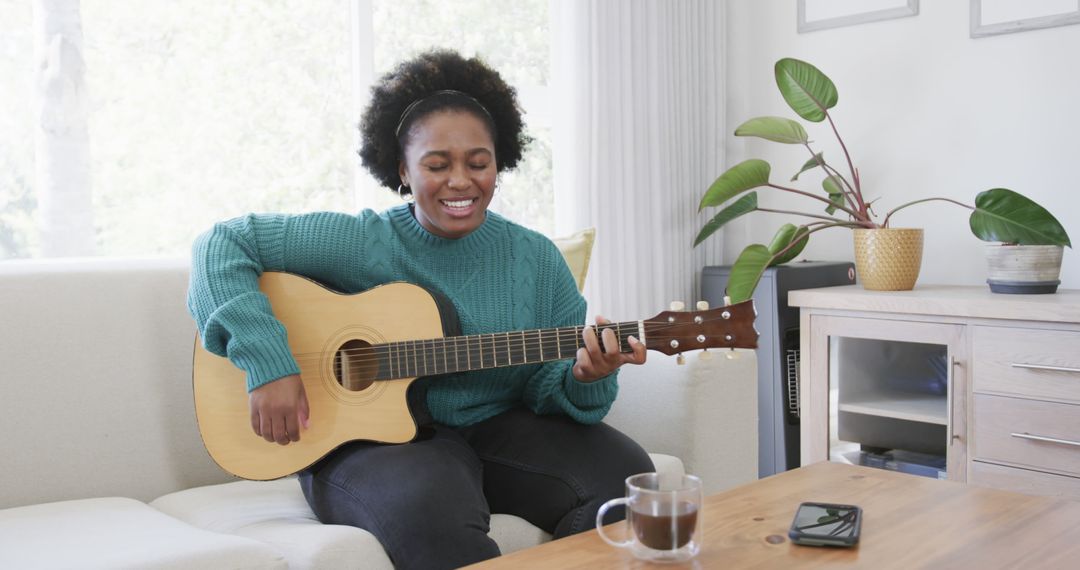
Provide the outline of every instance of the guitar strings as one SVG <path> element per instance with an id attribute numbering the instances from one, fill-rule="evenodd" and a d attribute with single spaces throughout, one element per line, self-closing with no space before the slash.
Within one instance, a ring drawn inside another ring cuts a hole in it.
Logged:
<path id="1" fill-rule="evenodd" d="M 349 364 L 362 364 L 381 361 L 384 356 L 390 356 L 395 359 L 419 359 L 444 353 L 477 355 L 477 358 L 494 353 L 516 356 L 543 349 L 545 346 L 567 348 L 563 346 L 580 339 L 580 331 L 568 330 L 555 333 L 536 333 L 527 331 L 523 340 L 521 332 L 501 333 L 485 333 L 476 335 L 400 341 L 350 349 L 344 348 L 329 353 L 325 352 L 300 353 L 294 356 L 297 360 L 321 360 L 328 354 L 342 353 L 349 356 L 348 360 Z M 627 337 L 637 330 L 635 326 L 634 331 L 620 335 L 619 341 L 625 341 Z M 567 359 L 578 349 L 576 343 Z"/>
<path id="2" fill-rule="evenodd" d="M 524 331 L 485 333 L 463 336 L 397 341 L 350 349 L 341 349 L 330 352 L 297 353 L 294 357 L 298 359 L 322 359 L 328 354 L 340 353 L 382 356 L 389 353 L 412 356 L 446 352 L 464 348 L 453 339 L 460 339 L 466 350 L 478 349 L 484 351 L 486 343 L 491 342 L 494 350 L 503 349 L 513 351 L 519 349 L 523 343 L 536 343 L 526 344 L 526 348 L 536 348 L 551 340 L 545 334 L 550 335 L 553 330 L 556 342 L 561 343 L 570 339 L 578 339 L 584 326 L 553 329 L 535 329 Z M 649 337 L 668 329 L 683 326 L 688 323 L 645 323 Z M 633 329 L 620 334 L 620 342 L 637 331 L 637 322 L 626 322 L 607 325 L 601 328 L 616 328 L 620 325 L 628 325 Z M 702 322 L 718 321 L 716 317 Z M 534 335 L 525 339 L 519 338 L 523 335 Z"/>
<path id="3" fill-rule="evenodd" d="M 553 329 L 535 329 L 524 331 L 485 333 L 463 336 L 397 341 L 351 349 L 340 349 L 331 353 L 361 354 L 398 352 L 410 355 L 465 349 L 470 350 L 474 349 L 485 350 L 485 345 L 491 342 L 495 349 L 500 348 L 514 350 L 521 348 L 523 334 L 528 336 L 524 340 L 528 347 L 536 348 L 553 340 L 559 343 L 580 339 L 584 326 Z M 617 328 L 621 324 L 633 329 L 620 334 L 620 341 L 637 332 L 637 322 L 626 322 L 607 325 L 601 328 Z M 678 326 L 678 323 L 645 323 L 648 332 Z M 328 352 L 311 352 L 309 353 L 297 353 L 294 357 L 299 359 L 306 358 L 322 359 Z"/>
<path id="4" fill-rule="evenodd" d="M 585 326 L 580 325 L 573 327 L 475 334 L 464 336 L 398 341 L 349 349 L 343 348 L 329 353 L 325 352 L 298 353 L 293 357 L 298 361 L 322 360 L 328 354 L 343 354 L 342 362 L 352 366 L 361 366 L 386 362 L 392 367 L 396 366 L 414 371 L 422 366 L 426 373 L 429 361 L 437 369 L 441 355 L 445 366 L 451 357 L 455 358 L 455 367 L 460 366 L 462 351 L 469 361 L 475 354 L 480 368 L 487 368 L 485 355 L 489 355 L 494 367 L 528 363 L 527 358 L 530 353 L 535 352 L 540 355 L 535 362 L 544 361 L 544 345 L 554 343 L 560 347 L 565 342 L 575 340 L 574 348 L 560 359 L 572 358 L 576 353 L 578 347 L 576 343 Z M 684 321 L 673 323 L 643 323 L 648 337 L 662 336 L 666 330 L 691 324 Z M 632 330 L 617 333 L 620 348 L 627 337 L 638 331 L 638 321 L 613 323 L 599 327 L 615 329 L 627 326 Z M 703 319 L 701 324 L 725 319 L 721 317 Z M 506 356 L 506 364 L 500 364 L 496 356 Z M 516 358 L 523 358 L 524 362 L 512 362 Z M 484 345 L 490 342 L 492 347 L 488 350 Z"/>
<path id="5" fill-rule="evenodd" d="M 467 354 L 479 357 L 494 354 L 515 356 L 528 354 L 534 352 L 563 349 L 573 351 L 567 354 L 567 358 L 583 345 L 583 341 L 579 342 L 579 334 L 563 334 L 541 338 L 521 338 L 521 333 L 511 333 L 515 336 L 509 337 L 502 333 L 495 333 L 496 337 L 489 337 L 490 333 L 482 335 L 473 335 L 466 337 L 454 337 L 395 342 L 350 349 L 340 349 L 332 354 L 345 354 L 350 364 L 380 361 L 383 356 L 406 359 L 421 358 L 445 354 Z M 296 356 L 297 360 L 323 359 L 327 353 L 308 353 L 302 356 Z M 631 333 L 621 335 L 618 340 L 623 343 Z M 453 338 L 470 339 L 458 341 L 452 340 Z"/>
<path id="6" fill-rule="evenodd" d="M 429 353 L 425 354 L 418 352 L 406 355 L 383 357 L 356 357 L 339 360 L 335 366 L 339 374 L 349 374 L 357 370 L 368 370 L 365 376 L 374 372 L 372 379 L 384 380 L 487 369 L 530 364 L 538 364 L 574 358 L 579 348 L 575 348 L 559 355 L 519 352 L 502 353 L 498 354 L 473 352 L 466 355 L 459 354 Z"/>

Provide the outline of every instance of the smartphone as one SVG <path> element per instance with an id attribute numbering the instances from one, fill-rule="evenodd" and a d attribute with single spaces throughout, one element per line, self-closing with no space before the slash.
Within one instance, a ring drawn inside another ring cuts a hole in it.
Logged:
<path id="1" fill-rule="evenodd" d="M 789 537 L 793 543 L 805 545 L 851 547 L 858 543 L 860 532 L 862 513 L 860 507 L 852 505 L 804 502 L 798 508 L 789 532 Z"/>

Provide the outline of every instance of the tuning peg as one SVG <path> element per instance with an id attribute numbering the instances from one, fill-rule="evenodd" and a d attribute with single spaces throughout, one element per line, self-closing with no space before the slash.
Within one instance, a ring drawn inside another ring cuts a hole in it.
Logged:
<path id="1" fill-rule="evenodd" d="M 706 361 L 711 360 L 713 357 L 712 353 L 708 352 L 707 348 L 701 352 L 698 356 L 699 360 Z"/>
<path id="2" fill-rule="evenodd" d="M 677 365 L 684 365 L 685 363 L 685 359 L 683 354 L 678 354 L 676 360 Z"/>
<path id="3" fill-rule="evenodd" d="M 685 308 L 685 304 L 681 301 L 672 301 L 670 304 L 670 311 L 683 311 Z"/>
<path id="4" fill-rule="evenodd" d="M 709 305 L 708 301 L 701 300 L 696 303 L 696 306 L 697 310 L 702 311 L 706 311 L 709 309 Z"/>
<path id="5" fill-rule="evenodd" d="M 731 305 L 731 297 L 726 295 L 723 298 L 723 302 L 725 306 L 727 306 Z"/>

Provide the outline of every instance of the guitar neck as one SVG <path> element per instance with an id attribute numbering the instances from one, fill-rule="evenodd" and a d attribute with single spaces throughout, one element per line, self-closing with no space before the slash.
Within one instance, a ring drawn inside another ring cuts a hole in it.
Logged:
<path id="1" fill-rule="evenodd" d="M 546 362 L 574 358 L 578 349 L 584 346 L 582 335 L 585 325 L 548 329 L 493 333 L 410 341 L 404 341 L 375 345 L 362 349 L 366 354 L 353 356 L 370 362 L 372 355 L 378 364 L 376 379 L 381 380 L 415 377 Z M 615 332 L 621 352 L 632 352 L 627 337 L 646 338 L 649 324 L 640 321 L 604 324 Z"/>

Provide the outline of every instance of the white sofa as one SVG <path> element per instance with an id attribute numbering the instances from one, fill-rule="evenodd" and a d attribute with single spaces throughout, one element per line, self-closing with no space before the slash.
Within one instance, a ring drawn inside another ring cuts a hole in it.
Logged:
<path id="1" fill-rule="evenodd" d="M 0 261 L 0 568 L 392 568 L 375 537 L 357 528 L 320 524 L 311 513 L 294 478 L 265 482 L 238 481 L 220 470 L 204 451 L 195 423 L 191 389 L 191 360 L 195 327 L 185 308 L 188 268 L 185 260 Z M 678 472 L 684 468 L 702 477 L 709 493 L 756 479 L 756 363 L 752 353 L 740 353 L 741 358 L 701 360 L 690 354 L 686 366 L 676 366 L 673 358 L 651 351 L 646 365 L 622 370 L 620 396 L 607 421 L 637 439 L 653 456 L 659 470 Z M 493 515 L 491 534 L 505 553 L 549 540 L 549 536 L 516 516 Z"/>

